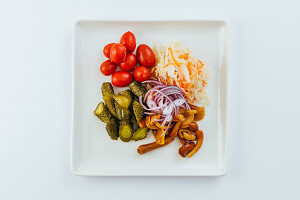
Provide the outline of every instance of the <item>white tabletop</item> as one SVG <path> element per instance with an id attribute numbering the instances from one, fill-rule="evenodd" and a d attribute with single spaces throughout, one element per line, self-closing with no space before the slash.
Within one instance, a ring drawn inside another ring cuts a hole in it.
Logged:
<path id="1" fill-rule="evenodd" d="M 271 0 L 233 1 L 167 1 L 161 0 L 143 1 L 139 0 L 131 1 L 54 1 L 9 1 L 0 2 L 0 134 L 0 199 L 6 200 L 67 199 L 155 199 L 179 199 L 183 198 L 200 199 L 300 199 L 299 187 L 300 183 L 300 117 L 299 113 L 300 109 L 300 36 L 300 2 L 296 0 L 275 1 Z M 71 119 L 71 79 L 73 30 L 75 22 L 82 19 L 146 20 L 191 19 L 227 19 L 230 24 L 228 128 L 228 155 L 226 175 L 221 177 L 81 177 L 72 175 L 70 169 Z"/>

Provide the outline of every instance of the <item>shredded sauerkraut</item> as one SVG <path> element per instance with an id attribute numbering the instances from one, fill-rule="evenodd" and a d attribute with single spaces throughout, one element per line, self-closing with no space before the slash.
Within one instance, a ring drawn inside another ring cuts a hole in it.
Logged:
<path id="1" fill-rule="evenodd" d="M 154 50 L 157 62 L 151 71 L 154 76 L 160 79 L 160 81 L 168 85 L 176 85 L 181 89 L 185 96 L 191 104 L 195 102 L 202 105 L 207 106 L 210 102 L 206 89 L 207 83 L 208 83 L 209 71 L 207 65 L 199 59 L 192 56 L 190 51 L 181 47 L 181 42 L 173 42 L 169 44 L 164 46 L 159 46 L 155 45 Z"/>

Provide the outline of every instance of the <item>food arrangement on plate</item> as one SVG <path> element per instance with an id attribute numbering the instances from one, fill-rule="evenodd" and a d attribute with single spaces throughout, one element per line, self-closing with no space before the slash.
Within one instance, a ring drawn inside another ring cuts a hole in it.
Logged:
<path id="1" fill-rule="evenodd" d="M 119 138 L 124 142 L 135 141 L 141 140 L 147 137 L 149 131 L 151 130 L 155 141 L 151 143 L 141 145 L 137 148 L 137 152 L 141 155 L 169 144 L 176 138 L 180 139 L 181 146 L 177 152 L 183 157 L 191 157 L 201 148 L 204 137 L 203 131 L 199 129 L 197 122 L 201 121 L 205 115 L 205 108 L 209 103 L 209 99 L 206 90 L 208 79 L 208 69 L 207 65 L 197 58 L 192 56 L 191 51 L 182 47 L 179 42 L 174 42 L 167 45 L 161 46 L 156 45 L 153 49 L 145 44 L 141 44 L 137 47 L 135 56 L 136 40 L 134 34 L 128 31 L 121 36 L 120 43 L 110 43 L 104 47 L 103 53 L 108 59 L 101 64 L 100 69 L 103 75 L 107 76 L 111 75 L 111 82 L 104 82 L 101 87 L 102 95 L 104 102 L 100 102 L 93 113 L 103 122 L 106 123 L 106 130 L 111 139 L 116 140 Z M 129 88 L 115 94 L 114 87 L 124 87 L 129 86 Z M 116 72 L 118 65 L 121 70 Z"/>

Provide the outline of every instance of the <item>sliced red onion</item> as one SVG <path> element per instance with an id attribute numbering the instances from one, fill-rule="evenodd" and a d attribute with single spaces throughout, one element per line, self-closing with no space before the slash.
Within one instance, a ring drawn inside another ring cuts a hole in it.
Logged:
<path id="1" fill-rule="evenodd" d="M 169 86 L 164 84 L 159 81 L 149 80 L 142 83 L 148 83 L 152 85 L 152 89 L 148 90 L 144 98 L 140 97 L 139 101 L 142 106 L 146 111 L 145 114 L 149 115 L 160 114 L 162 118 L 154 121 L 162 121 L 161 126 L 165 126 L 168 123 L 167 129 L 164 131 L 167 131 L 170 126 L 174 116 L 178 114 L 180 108 L 190 109 L 189 105 L 185 99 L 181 89 L 176 86 Z M 146 104 L 145 106 L 144 101 Z"/>
<path id="2" fill-rule="evenodd" d="M 154 101 L 149 98 L 147 100 L 147 106 L 150 108 L 158 107 L 158 106 L 155 101 Z"/>
<path id="3" fill-rule="evenodd" d="M 142 84 L 149 83 L 153 83 L 159 85 L 164 85 L 164 84 L 158 81 L 152 80 L 146 80 L 148 81 L 143 81 Z"/>
<path id="4" fill-rule="evenodd" d="M 169 115 L 172 113 L 172 112 L 174 108 L 174 107 L 171 103 L 170 105 L 165 107 L 163 111 L 163 115 L 166 115 L 164 116 Z"/>
<path id="5" fill-rule="evenodd" d="M 167 124 L 167 119 L 165 118 L 161 124 L 162 127 L 165 126 L 166 122 Z"/>
<path id="6" fill-rule="evenodd" d="M 159 122 L 159 121 L 163 121 L 165 119 L 154 119 L 154 121 Z"/>
<path id="7" fill-rule="evenodd" d="M 186 102 L 185 99 L 176 99 L 174 102 L 174 103 L 176 106 L 180 106 Z"/>
<path id="8" fill-rule="evenodd" d="M 171 115 L 167 115 L 161 125 L 162 127 L 165 126 L 165 125 L 168 121 L 170 126 L 172 119 L 173 121 L 173 116 Z M 167 130 L 166 128 L 165 133 Z"/>
<path id="9" fill-rule="evenodd" d="M 143 112 L 147 115 L 155 115 L 157 113 L 147 112 Z"/>

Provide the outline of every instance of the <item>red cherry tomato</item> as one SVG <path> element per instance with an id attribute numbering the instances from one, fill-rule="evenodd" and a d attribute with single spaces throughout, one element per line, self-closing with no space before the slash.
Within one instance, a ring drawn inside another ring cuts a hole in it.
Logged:
<path id="1" fill-rule="evenodd" d="M 122 70 L 127 71 L 131 71 L 135 67 L 137 63 L 137 59 L 135 55 L 133 54 L 127 54 L 127 55 L 124 62 L 120 63 L 120 65 L 119 65 Z"/>
<path id="2" fill-rule="evenodd" d="M 118 71 L 114 73 L 113 74 L 111 78 L 111 80 L 112 84 L 118 87 L 123 87 L 127 86 L 133 81 L 133 77 L 131 73 L 124 71 Z"/>
<path id="3" fill-rule="evenodd" d="M 136 40 L 134 34 L 129 31 L 125 33 L 124 33 L 121 38 L 120 41 L 120 43 L 124 45 L 127 49 L 128 50 L 132 52 L 135 50 L 136 44 Z"/>
<path id="4" fill-rule="evenodd" d="M 113 63 L 109 60 L 107 60 L 103 62 L 100 67 L 100 71 L 101 71 L 103 75 L 107 76 L 112 74 L 116 71 L 117 65 L 118 64 Z"/>
<path id="5" fill-rule="evenodd" d="M 124 61 L 126 57 L 127 50 L 125 46 L 121 44 L 116 44 L 118 43 L 114 44 L 111 48 L 110 53 L 110 58 L 112 62 L 116 63 L 120 63 Z"/>
<path id="6" fill-rule="evenodd" d="M 142 45 L 139 45 L 136 52 L 137 58 L 140 64 L 147 67 L 151 67 L 154 66 L 156 60 L 155 59 L 155 55 L 152 49 L 148 46 L 144 44 L 140 44 Z"/>
<path id="7" fill-rule="evenodd" d="M 103 54 L 108 58 L 110 58 L 110 53 L 111 47 L 116 43 L 109 43 L 111 44 L 107 44 L 103 49 Z"/>
<path id="8" fill-rule="evenodd" d="M 150 72 L 148 68 L 143 66 L 139 66 L 135 68 L 133 72 L 133 75 L 136 81 L 137 80 L 138 82 L 142 82 L 148 80 L 150 77 Z"/>

